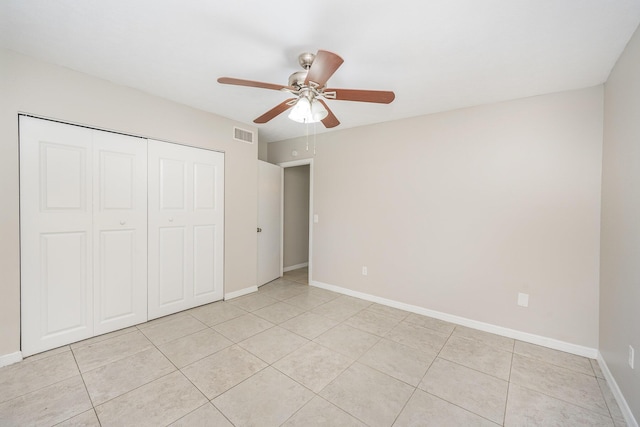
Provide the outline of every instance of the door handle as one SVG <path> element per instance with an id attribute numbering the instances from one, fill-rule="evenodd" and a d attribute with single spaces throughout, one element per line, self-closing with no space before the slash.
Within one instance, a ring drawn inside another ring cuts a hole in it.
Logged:
<path id="1" fill-rule="evenodd" d="M 262 232 L 262 229 L 258 227 L 257 230 L 257 232 Z"/>

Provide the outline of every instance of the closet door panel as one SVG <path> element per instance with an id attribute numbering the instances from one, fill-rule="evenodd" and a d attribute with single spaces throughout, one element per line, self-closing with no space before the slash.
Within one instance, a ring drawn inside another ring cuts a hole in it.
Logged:
<path id="1" fill-rule="evenodd" d="M 93 239 L 91 205 L 92 201 L 92 164 L 91 153 L 92 131 L 88 129 L 22 116 L 20 120 L 20 189 L 21 225 L 21 313 L 22 351 L 25 356 L 93 336 L 92 243 Z"/>
<path id="2" fill-rule="evenodd" d="M 150 140 L 148 145 L 149 155 L 149 318 L 155 318 L 223 298 L 223 236 L 224 154 L 190 147 Z"/>
<path id="3" fill-rule="evenodd" d="M 147 157 L 146 140 L 139 138 L 112 133 L 95 131 L 93 149 L 95 170 L 94 175 L 94 204 L 93 208 L 95 244 L 94 248 L 95 330 L 96 335 L 127 327 L 147 320 Z"/>
<path id="4" fill-rule="evenodd" d="M 200 305 L 223 298 L 224 224 L 224 154 L 199 150 L 204 153 L 198 153 L 193 159 L 193 218 L 194 248 L 194 305 Z"/>

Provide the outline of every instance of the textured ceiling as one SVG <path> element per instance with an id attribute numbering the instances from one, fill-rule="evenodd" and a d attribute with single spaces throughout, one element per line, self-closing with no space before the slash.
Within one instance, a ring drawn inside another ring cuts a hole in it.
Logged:
<path id="1" fill-rule="evenodd" d="M 283 92 L 218 84 L 215 79 L 221 75 L 286 85 L 289 74 L 300 69 L 296 59 L 301 52 L 323 49 L 338 53 L 346 61 L 329 81 L 330 87 L 395 91 L 396 99 L 390 106 L 339 101 L 327 101 L 342 124 L 336 130 L 492 102 L 603 84 L 640 20 L 640 0 L 370 0 L 274 1 L 254 0 L 223 1 L 219 0 L 0 0 L 0 46 L 198 108 L 248 123 L 288 97 Z M 306 126 L 291 121 L 283 114 L 267 124 L 258 126 L 260 139 L 268 142 L 304 135 Z"/>

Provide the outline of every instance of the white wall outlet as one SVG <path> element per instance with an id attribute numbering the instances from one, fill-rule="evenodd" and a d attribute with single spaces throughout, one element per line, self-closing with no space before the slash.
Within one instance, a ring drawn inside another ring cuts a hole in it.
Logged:
<path id="1" fill-rule="evenodd" d="M 524 307 L 528 307 L 529 301 L 529 294 L 521 293 L 519 293 L 518 296 L 517 304 L 520 306 Z"/>
<path id="2" fill-rule="evenodd" d="M 362 269 L 362 275 L 367 276 L 368 274 L 368 270 L 366 266 L 363 266 Z"/>
<path id="3" fill-rule="evenodd" d="M 631 369 L 634 369 L 635 354 L 635 350 L 634 349 L 630 344 L 629 347 L 628 362 Z"/>
<path id="4" fill-rule="evenodd" d="M 313 221 L 314 223 L 318 223 L 319 221 L 319 219 L 318 214 L 314 214 L 313 217 Z"/>

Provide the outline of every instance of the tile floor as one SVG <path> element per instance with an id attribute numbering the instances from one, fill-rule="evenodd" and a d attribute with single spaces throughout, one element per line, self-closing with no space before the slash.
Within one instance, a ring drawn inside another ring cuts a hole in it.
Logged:
<path id="1" fill-rule="evenodd" d="M 300 269 L 260 288 L 259 292 L 229 301 L 207 305 L 27 358 L 22 362 L 0 369 L 0 425 L 205 426 L 471 426 L 624 426 L 624 420 L 596 361 L 475 330 L 319 289 L 306 285 L 306 269 Z"/>

